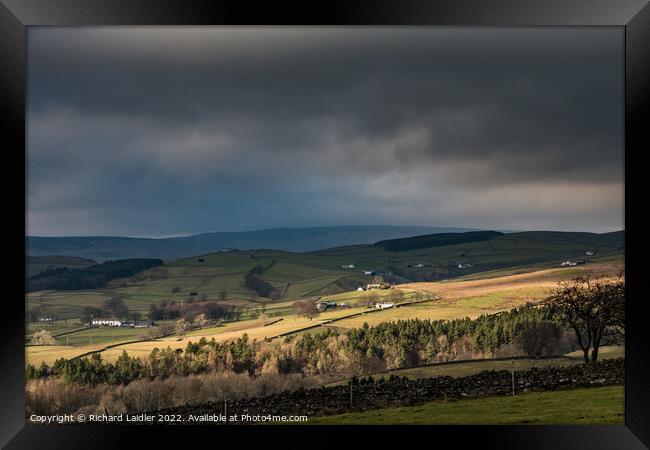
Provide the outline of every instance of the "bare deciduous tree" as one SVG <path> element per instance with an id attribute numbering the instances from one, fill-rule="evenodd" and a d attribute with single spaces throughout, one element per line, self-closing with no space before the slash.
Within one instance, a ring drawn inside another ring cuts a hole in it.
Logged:
<path id="1" fill-rule="evenodd" d="M 199 328 L 203 328 L 207 323 L 207 320 L 205 314 L 201 313 L 203 314 L 198 314 L 194 319 L 194 325 Z"/>
<path id="2" fill-rule="evenodd" d="M 534 358 L 538 358 L 551 355 L 557 349 L 562 330 L 555 324 L 549 321 L 538 320 L 524 322 L 518 325 L 515 332 L 515 342 L 527 356 Z"/>
<path id="3" fill-rule="evenodd" d="M 599 348 L 602 344 L 622 344 L 624 340 L 625 326 L 625 282 L 622 276 L 612 280 L 582 276 L 569 281 L 560 282 L 558 287 L 547 300 L 547 304 L 552 308 L 556 319 L 574 331 L 579 345 L 583 352 L 585 361 L 597 361 Z M 591 349 L 591 357 L 588 355 Z"/>
<path id="4" fill-rule="evenodd" d="M 56 341 L 48 331 L 44 330 L 41 330 L 34 333 L 32 337 L 32 344 L 37 345 L 55 345 Z"/>
<path id="5" fill-rule="evenodd" d="M 399 289 L 392 289 L 389 296 L 390 300 L 394 303 L 399 303 L 404 297 L 404 292 Z"/>
<path id="6" fill-rule="evenodd" d="M 306 300 L 299 300 L 295 302 L 294 301 L 293 306 L 294 311 L 298 316 L 307 317 L 310 321 L 314 317 L 318 316 L 320 312 L 319 311 L 314 301 Z"/>
<path id="7" fill-rule="evenodd" d="M 379 300 L 379 295 L 375 292 L 370 291 L 367 295 L 362 296 L 360 303 L 363 306 L 370 307 L 374 307 L 374 306 Z"/>
<path id="8" fill-rule="evenodd" d="M 189 327 L 189 323 L 184 319 L 179 319 L 176 323 L 175 327 L 175 331 L 177 335 L 183 335 L 185 332 Z"/>
<path id="9" fill-rule="evenodd" d="M 414 293 L 413 291 L 412 297 L 413 301 L 419 302 L 420 301 L 424 300 L 425 297 L 423 292 L 419 291 L 415 291 Z"/>

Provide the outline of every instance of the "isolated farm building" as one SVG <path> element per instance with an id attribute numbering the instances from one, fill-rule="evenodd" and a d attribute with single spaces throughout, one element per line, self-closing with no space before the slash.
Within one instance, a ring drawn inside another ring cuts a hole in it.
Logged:
<path id="1" fill-rule="evenodd" d="M 329 308 L 333 308 L 337 306 L 337 303 L 333 302 L 318 302 L 316 305 L 317 309 L 320 311 L 324 311 L 328 309 Z"/>
<path id="2" fill-rule="evenodd" d="M 353 264 L 345 264 L 340 266 L 342 267 L 340 268 L 349 269 L 354 269 L 355 267 L 355 265 Z"/>
<path id="3" fill-rule="evenodd" d="M 155 321 L 147 320 L 136 320 L 134 323 L 134 327 L 137 328 L 152 327 L 155 325 L 154 322 Z"/>
<path id="4" fill-rule="evenodd" d="M 371 271 L 363 271 L 364 275 L 371 275 L 374 273 Z"/>
<path id="5" fill-rule="evenodd" d="M 386 283 L 370 283 L 372 284 L 367 284 L 366 289 L 366 290 L 381 289 L 388 289 L 392 286 L 390 284 Z"/>
<path id="6" fill-rule="evenodd" d="M 579 259 L 574 261 L 568 260 L 561 263 L 561 266 L 564 267 L 571 266 L 575 266 L 585 264 L 587 263 L 587 261 L 583 259 Z"/>
<path id="7" fill-rule="evenodd" d="M 370 274 L 372 275 L 381 276 L 386 276 L 391 275 L 387 272 L 378 271 L 374 271 Z"/>
<path id="8" fill-rule="evenodd" d="M 43 322 L 51 322 L 54 320 L 50 317 L 42 317 L 38 319 L 40 320 L 38 321 Z"/>
<path id="9" fill-rule="evenodd" d="M 568 260 L 561 263 L 561 266 L 565 267 L 568 266 L 575 266 L 585 264 L 587 263 L 587 260 L 581 259 L 574 261 Z"/>
<path id="10" fill-rule="evenodd" d="M 471 264 L 463 263 L 457 263 L 457 268 L 459 269 L 463 269 L 472 267 L 472 265 Z"/>
<path id="11" fill-rule="evenodd" d="M 376 309 L 385 309 L 394 307 L 396 305 L 393 303 L 376 303 L 375 306 Z"/>

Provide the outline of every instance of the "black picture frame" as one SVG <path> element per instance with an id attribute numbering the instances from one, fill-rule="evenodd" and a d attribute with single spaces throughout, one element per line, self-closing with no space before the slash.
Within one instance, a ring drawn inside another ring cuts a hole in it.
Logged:
<path id="1" fill-rule="evenodd" d="M 235 438 L 246 433 L 247 438 L 273 436 L 284 439 L 281 435 L 288 432 L 295 443 L 310 442 L 318 435 L 325 437 L 322 444 L 336 445 L 336 434 L 308 427 L 217 427 L 150 426 L 146 427 L 26 425 L 24 417 L 24 304 L 19 299 L 24 298 L 24 260 L 26 153 L 25 113 L 26 103 L 26 26 L 145 25 L 361 25 L 526 26 L 612 26 L 625 28 L 625 218 L 627 302 L 625 425 L 609 426 L 463 426 L 411 427 L 408 442 L 415 442 L 416 438 L 461 444 L 472 440 L 483 447 L 492 444 L 501 448 L 633 449 L 650 446 L 650 352 L 645 344 L 647 340 L 646 312 L 641 283 L 643 230 L 642 219 L 633 220 L 633 199 L 638 193 L 632 183 L 642 184 L 644 151 L 650 149 L 648 104 L 650 97 L 650 8 L 647 0 L 610 1 L 606 0 L 350 0 L 338 2 L 265 3 L 255 4 L 243 1 L 133 0 L 0 0 L 0 114 L 3 130 L 5 173 L 5 199 L 10 204 L 5 219 L 5 249 L 10 250 L 4 281 L 12 289 L 4 291 L 5 320 L 2 328 L 3 344 L 0 348 L 1 389 L 0 404 L 0 444 L 9 448 L 132 448 L 134 437 L 149 439 L 153 430 L 163 442 L 171 443 L 180 436 L 197 446 L 199 437 L 222 443 L 224 437 Z M 377 440 L 395 431 L 391 426 L 353 429 L 363 439 Z"/>

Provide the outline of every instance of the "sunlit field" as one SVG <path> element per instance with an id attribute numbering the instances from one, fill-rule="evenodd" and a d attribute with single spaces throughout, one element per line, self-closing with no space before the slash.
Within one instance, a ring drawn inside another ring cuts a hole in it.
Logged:
<path id="1" fill-rule="evenodd" d="M 539 302 L 561 281 L 586 272 L 614 276 L 622 269 L 621 258 L 575 268 L 554 268 L 514 274 L 503 274 L 487 278 L 443 281 L 432 283 L 411 283 L 399 285 L 393 289 L 368 291 L 352 291 L 321 297 L 322 301 L 345 303 L 350 307 L 329 310 L 310 320 L 295 315 L 291 300 L 269 303 L 248 303 L 248 310 L 241 316 L 244 320 L 187 332 L 182 336 L 173 336 L 145 341 L 147 329 L 125 328 L 97 328 L 77 331 L 59 336 L 55 335 L 83 327 L 74 319 L 60 320 L 50 324 L 29 324 L 28 331 L 50 330 L 59 345 L 49 347 L 48 351 L 31 345 L 26 348 L 26 363 L 37 365 L 44 361 L 49 364 L 61 357 L 69 358 L 111 346 L 115 347 L 102 351 L 102 357 L 109 361 L 115 360 L 124 350 L 133 355 L 145 356 L 155 347 L 184 348 L 188 342 L 198 340 L 202 337 L 224 341 L 238 338 L 246 333 L 250 339 L 272 339 L 289 334 L 324 330 L 324 327 L 334 327 L 340 330 L 361 327 L 365 323 L 375 325 L 383 322 L 415 318 L 435 320 L 448 320 L 465 317 L 475 318 L 481 315 L 505 311 L 530 302 Z M 109 295 L 105 293 L 78 292 L 73 294 L 55 293 L 28 296 L 28 303 L 50 304 L 63 309 L 80 307 L 85 304 L 98 305 Z M 402 291 L 399 307 L 377 310 L 356 305 L 371 296 L 380 302 L 392 302 L 395 289 Z M 131 305 L 139 305 L 142 310 L 155 300 L 138 300 L 131 297 L 126 300 Z M 427 296 L 440 299 L 427 301 Z M 128 343 L 135 340 L 144 342 Z"/>

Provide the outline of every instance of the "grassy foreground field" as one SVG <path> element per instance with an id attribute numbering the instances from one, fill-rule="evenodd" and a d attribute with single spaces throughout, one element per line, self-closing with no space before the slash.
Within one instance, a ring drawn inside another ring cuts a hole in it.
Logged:
<path id="1" fill-rule="evenodd" d="M 389 424 L 413 424 L 420 425 L 453 424 L 509 425 L 516 424 L 624 424 L 624 386 L 608 386 L 602 387 L 555 391 L 526 393 L 514 396 L 496 397 L 443 402 L 434 402 L 417 406 L 382 409 L 363 412 L 310 418 L 307 424 L 347 424 L 351 425 L 368 424 L 374 425 Z"/>

